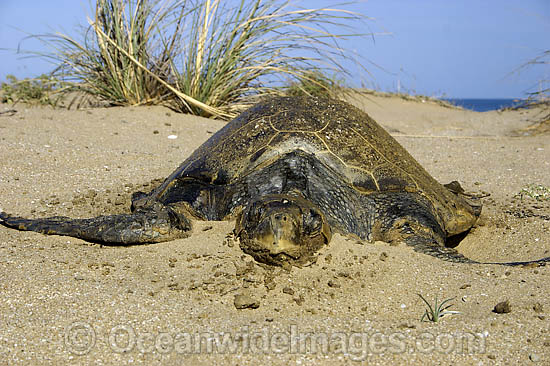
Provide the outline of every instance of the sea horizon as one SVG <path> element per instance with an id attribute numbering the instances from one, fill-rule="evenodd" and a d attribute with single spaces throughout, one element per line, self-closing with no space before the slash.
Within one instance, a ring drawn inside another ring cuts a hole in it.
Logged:
<path id="1" fill-rule="evenodd" d="M 441 99 L 457 106 L 467 109 L 479 112 L 483 112 L 502 109 L 507 108 L 516 107 L 526 100 L 522 98 L 443 98 Z"/>

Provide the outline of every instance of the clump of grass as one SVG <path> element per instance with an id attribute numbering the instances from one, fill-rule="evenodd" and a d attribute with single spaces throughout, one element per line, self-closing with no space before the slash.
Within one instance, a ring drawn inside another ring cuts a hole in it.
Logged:
<path id="1" fill-rule="evenodd" d="M 97 0 L 94 20 L 89 20 L 90 26 L 83 34 L 83 42 L 68 35 L 59 33 L 36 36 L 52 47 L 52 52 L 40 55 L 52 59 L 58 66 L 53 74 L 71 83 L 76 89 L 95 96 L 114 105 L 159 104 L 171 95 L 162 82 L 171 76 L 171 58 L 177 56 L 176 43 L 179 39 L 176 31 L 168 39 L 160 33 L 175 22 L 177 27 L 182 18 L 168 19 L 176 7 L 154 6 L 152 2 L 145 0 L 130 1 L 114 0 Z"/>
<path id="2" fill-rule="evenodd" d="M 527 93 L 528 98 L 520 107 L 532 108 L 535 107 L 542 109 L 539 115 L 535 124 L 527 128 L 526 130 L 530 130 L 536 133 L 550 132 L 550 79 L 545 78 L 538 81 L 538 89 L 535 91 Z M 536 67 L 548 67 L 550 64 L 550 50 L 546 50 L 536 57 L 530 60 L 512 72 L 519 72 L 524 69 Z"/>
<path id="3" fill-rule="evenodd" d="M 233 116 L 263 96 L 285 94 L 285 83 L 305 83 L 327 91 L 331 85 L 329 78 L 322 75 L 330 73 L 341 74 L 346 73 L 339 62 L 348 57 L 335 41 L 352 35 L 330 33 L 324 29 L 329 26 L 342 29 L 349 28 L 347 23 L 362 20 L 361 15 L 345 10 L 324 8 L 314 9 L 293 9 L 289 1 L 263 0 L 247 1 L 241 0 L 236 8 L 228 8 L 219 0 L 201 2 L 196 10 L 189 14 L 191 27 L 186 36 L 188 47 L 183 56 L 182 72 L 177 73 L 177 90 L 218 110 L 225 116 Z M 180 109 L 188 108 L 199 115 L 205 111 L 197 111 L 197 106 L 183 104 Z"/>
<path id="4" fill-rule="evenodd" d="M 30 104 L 56 106 L 61 99 L 61 95 L 58 93 L 63 89 L 60 81 L 53 77 L 43 74 L 36 78 L 27 78 L 19 81 L 14 75 L 6 75 L 6 82 L 2 82 L 0 89 L 1 89 L 1 95 L 0 100 L 4 103 L 10 103 L 14 104 L 18 102 L 24 102 Z"/>
<path id="5" fill-rule="evenodd" d="M 306 71 L 299 79 L 292 82 L 288 85 L 284 91 L 285 95 L 294 96 L 305 95 L 318 97 L 323 96 L 337 97 L 339 95 L 345 93 L 344 81 L 338 80 L 334 77 L 327 76 L 320 71 Z"/>
<path id="6" fill-rule="evenodd" d="M 461 312 L 448 310 L 454 304 L 447 304 L 455 298 L 450 298 L 445 300 L 438 304 L 438 300 L 437 295 L 433 307 L 421 294 L 417 294 L 424 302 L 427 305 L 428 309 L 426 309 L 423 315 L 420 320 L 422 323 L 427 317 L 427 320 L 433 322 L 437 322 L 446 315 L 458 314 Z"/>
<path id="7" fill-rule="evenodd" d="M 528 197 L 539 201 L 550 200 L 550 188 L 539 184 L 530 184 L 523 188 L 522 188 L 520 192 L 515 195 L 515 197 L 519 197 L 522 201 L 524 197 Z"/>
<path id="8" fill-rule="evenodd" d="M 341 75 L 347 73 L 341 65 L 344 59 L 352 59 L 352 53 L 341 49 L 338 44 L 340 40 L 359 35 L 351 30 L 356 22 L 364 22 L 366 17 L 350 11 L 328 8 L 308 9 L 292 8 L 290 1 L 264 0 L 240 1 L 236 7 L 230 7 L 220 0 L 167 0 L 160 2 L 145 0 L 97 0 L 94 20 L 89 20 L 90 25 L 82 43 L 65 34 L 44 35 L 39 37 L 53 46 L 54 51 L 46 56 L 60 63 L 55 74 L 64 80 L 70 80 L 80 89 L 117 105 L 156 104 L 164 102 L 181 111 L 207 116 L 230 118 L 264 95 L 285 94 L 285 83 L 302 83 L 301 90 L 330 90 L 334 85 L 328 74 Z M 327 28 L 349 31 L 336 34 L 329 32 Z"/>
<path id="9" fill-rule="evenodd" d="M 544 103 L 549 107 L 550 97 L 550 79 L 540 79 L 539 82 L 539 89 L 536 91 L 528 93 L 529 99 L 535 103 L 537 102 Z M 531 67 L 535 65 L 550 65 L 550 50 L 545 50 L 542 54 L 526 63 L 523 67 Z M 550 115 L 546 116 L 550 118 Z"/>

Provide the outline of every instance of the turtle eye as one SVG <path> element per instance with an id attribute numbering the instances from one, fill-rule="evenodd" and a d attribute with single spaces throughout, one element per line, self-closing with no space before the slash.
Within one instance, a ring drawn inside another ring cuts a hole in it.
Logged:
<path id="1" fill-rule="evenodd" d="M 308 234 L 315 233 L 319 232 L 321 229 L 323 221 L 321 216 L 316 210 L 310 209 L 308 210 L 310 211 L 303 215 L 303 227 L 304 229 Z"/>
<path id="2" fill-rule="evenodd" d="M 262 211 L 262 205 L 258 202 L 253 202 L 249 207 L 246 213 L 247 218 L 248 216 L 248 221 L 255 222 L 256 222 L 260 219 Z"/>

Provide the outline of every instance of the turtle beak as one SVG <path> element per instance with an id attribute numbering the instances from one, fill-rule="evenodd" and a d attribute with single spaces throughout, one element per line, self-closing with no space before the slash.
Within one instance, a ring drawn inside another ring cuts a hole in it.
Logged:
<path id="1" fill-rule="evenodd" d="M 299 240 L 298 231 L 300 227 L 290 214 L 284 212 L 270 212 L 261 221 L 257 228 L 255 240 L 259 246 L 263 247 L 271 255 L 285 254 L 293 258 L 299 257 L 300 247 L 298 244 Z"/>
<path id="2" fill-rule="evenodd" d="M 250 205 L 241 215 L 237 221 L 235 233 L 240 240 L 240 245 L 243 250 L 261 262 L 280 265 L 286 261 L 298 263 L 307 260 L 312 257 L 313 253 L 330 241 L 330 229 L 321 212 L 308 201 L 299 198 L 279 195 L 273 195 L 264 197 Z"/>

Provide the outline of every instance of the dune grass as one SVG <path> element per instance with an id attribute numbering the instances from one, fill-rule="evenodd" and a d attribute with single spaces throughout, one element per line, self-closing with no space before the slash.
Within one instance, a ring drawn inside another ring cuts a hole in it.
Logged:
<path id="1" fill-rule="evenodd" d="M 550 79 L 540 79 L 539 82 L 539 87 L 536 91 L 528 93 L 531 99 L 549 102 L 550 100 Z M 546 50 L 540 54 L 540 55 L 524 64 L 522 68 L 535 66 L 536 65 L 550 65 L 550 50 Z"/>
<path id="2" fill-rule="evenodd" d="M 61 83 L 56 79 L 50 76 L 44 74 L 34 78 L 28 78 L 19 80 L 13 75 L 6 75 L 6 82 L 2 82 L 0 89 L 0 101 L 3 103 L 9 103 L 13 104 L 22 102 L 33 105 L 47 105 L 55 107 L 62 98 L 61 94 L 64 89 Z"/>
<path id="3" fill-rule="evenodd" d="M 58 66 L 53 75 L 76 88 L 115 105 L 167 104 L 176 110 L 211 117 L 230 118 L 263 96 L 299 93 L 329 93 L 341 84 L 336 80 L 346 80 L 346 70 L 343 64 L 356 58 L 352 53 L 341 48 L 339 44 L 342 40 L 366 35 L 353 31 L 368 19 L 364 16 L 344 9 L 332 8 L 303 9 L 293 6 L 289 1 L 267 0 L 241 0 L 234 8 L 219 0 L 166 0 L 159 2 L 148 0 L 97 0 L 94 19 L 89 19 L 89 27 L 83 32 L 82 41 L 65 34 L 59 33 L 36 36 L 51 46 L 52 52 L 41 56 L 51 58 Z"/>
<path id="4" fill-rule="evenodd" d="M 541 107 L 543 111 L 540 118 L 539 117 L 538 130 L 549 132 L 550 130 L 550 79 L 541 79 L 539 82 L 539 88 L 536 92 L 529 93 L 529 98 L 531 101 L 531 105 Z M 538 57 L 530 61 L 530 64 L 535 65 L 535 64 L 550 65 L 550 50 L 547 50 Z"/>
<path id="5" fill-rule="evenodd" d="M 534 125 L 528 128 L 529 130 L 534 131 L 546 132 L 550 131 L 550 79 L 543 78 L 538 81 L 537 90 L 527 93 L 528 97 L 526 103 L 521 107 L 537 107 L 541 109 L 541 113 L 538 118 L 538 122 Z M 550 50 L 546 50 L 536 57 L 530 60 L 512 72 L 515 73 L 519 73 L 523 69 L 542 66 L 547 68 L 550 63 Z"/>
<path id="6" fill-rule="evenodd" d="M 326 96 L 337 97 L 348 92 L 344 87 L 345 83 L 342 79 L 338 79 L 335 75 L 332 76 L 325 74 L 321 71 L 315 70 L 310 71 L 308 70 L 296 80 L 290 83 L 284 90 L 284 94 L 291 96 L 303 95 L 314 96 Z"/>
<path id="7" fill-rule="evenodd" d="M 164 86 L 154 75 L 161 79 L 167 79 L 171 72 L 170 58 L 176 55 L 175 49 L 176 35 L 161 41 L 173 43 L 159 47 L 159 31 L 174 20 L 168 18 L 173 8 L 155 8 L 147 1 L 96 0 L 95 20 L 90 20 L 90 26 L 82 32 L 82 42 L 68 35 L 60 33 L 35 36 L 51 47 L 51 52 L 38 55 L 48 58 L 58 65 L 53 74 L 76 89 L 95 96 L 114 105 L 158 104 L 169 99 L 170 95 Z M 143 65 L 146 69 L 136 66 Z"/>

